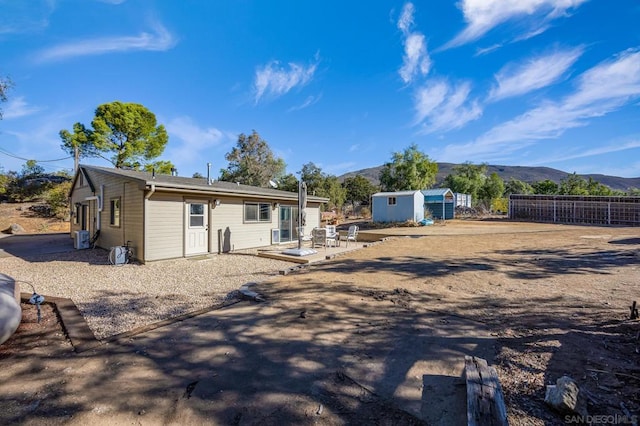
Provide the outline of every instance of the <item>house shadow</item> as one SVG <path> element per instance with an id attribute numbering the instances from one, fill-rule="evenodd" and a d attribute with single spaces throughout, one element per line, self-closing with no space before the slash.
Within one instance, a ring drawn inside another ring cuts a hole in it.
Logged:
<path id="1" fill-rule="evenodd" d="M 229 227 L 226 227 L 226 228 L 223 233 L 222 251 L 223 253 L 227 253 L 231 252 L 232 248 L 231 241 L 231 231 Z"/>
<path id="2" fill-rule="evenodd" d="M 74 261 L 82 263 L 94 264 L 99 265 L 108 264 L 108 252 L 101 248 L 77 250 L 75 249 L 73 240 L 68 233 L 63 233 L 11 235 L 5 236 L 0 238 L 0 258 L 12 256 L 16 257 L 28 262 L 37 263 L 57 261 Z"/>

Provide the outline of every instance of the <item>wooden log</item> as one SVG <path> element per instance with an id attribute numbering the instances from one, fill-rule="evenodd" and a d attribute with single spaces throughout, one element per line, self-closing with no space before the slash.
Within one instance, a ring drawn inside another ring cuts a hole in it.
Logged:
<path id="1" fill-rule="evenodd" d="M 506 412 L 506 408 L 496 369 L 493 367 L 489 367 L 485 359 L 469 356 L 465 356 L 465 370 L 467 390 L 467 410 L 468 426 L 508 426 L 508 421 Z"/>

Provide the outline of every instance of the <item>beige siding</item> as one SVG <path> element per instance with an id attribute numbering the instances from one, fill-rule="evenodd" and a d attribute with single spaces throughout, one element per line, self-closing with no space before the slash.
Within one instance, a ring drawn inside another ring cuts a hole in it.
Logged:
<path id="1" fill-rule="evenodd" d="M 135 182 L 124 178 L 91 170 L 88 174 L 95 187 L 95 194 L 90 193 L 89 187 L 83 187 L 73 191 L 72 200 L 83 200 L 88 196 L 102 196 L 102 211 L 98 212 L 98 204 L 95 200 L 90 202 L 90 231 L 92 235 L 97 228 L 98 215 L 100 222 L 100 236 L 97 242 L 98 246 L 107 249 L 120 245 L 124 245 L 127 241 L 131 241 L 135 257 L 139 259 L 144 259 L 143 233 L 143 201 L 144 192 Z M 110 201 L 116 198 L 120 198 L 120 226 L 110 226 Z"/>
<path id="2" fill-rule="evenodd" d="M 315 227 L 320 227 L 321 223 L 321 215 L 319 207 L 319 204 L 313 204 L 309 203 L 306 211 L 307 215 L 306 220 L 306 229 L 312 229 Z M 310 232 L 306 232 L 307 234 Z"/>
<path id="3" fill-rule="evenodd" d="M 184 253 L 184 205 L 183 196 L 179 194 L 168 194 L 156 193 L 149 198 L 146 202 L 147 218 L 147 223 L 146 242 L 147 248 L 145 260 L 149 261 L 172 258 L 182 257 Z"/>
<path id="4" fill-rule="evenodd" d="M 85 183 L 85 185 L 80 185 L 81 181 L 79 178 L 76 182 L 71 195 L 71 208 L 75 215 L 76 211 L 75 206 L 77 204 L 85 204 L 89 206 L 93 203 L 84 200 L 94 195 L 92 192 L 90 187 Z M 79 217 L 77 224 L 75 216 L 71 218 L 70 231 L 70 235 L 73 239 L 75 231 L 79 231 L 82 227 L 81 222 Z M 91 211 L 89 211 L 89 217 L 87 223 L 88 227 L 92 224 L 91 215 Z"/>
<path id="5" fill-rule="evenodd" d="M 224 252 L 271 245 L 271 229 L 278 227 L 278 211 L 273 202 L 267 200 L 250 202 L 261 202 L 270 203 L 271 207 L 271 222 L 258 222 L 244 223 L 244 200 L 231 198 L 219 198 L 221 202 L 220 205 L 212 209 L 210 228 L 213 233 L 212 238 L 211 251 L 217 252 L 218 248 L 218 233 L 222 232 L 222 240 L 221 247 Z"/>

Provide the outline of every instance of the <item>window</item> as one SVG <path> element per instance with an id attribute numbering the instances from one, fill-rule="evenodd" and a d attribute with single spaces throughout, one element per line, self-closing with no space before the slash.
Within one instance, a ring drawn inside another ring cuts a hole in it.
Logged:
<path id="1" fill-rule="evenodd" d="M 112 226 L 119 227 L 120 225 L 120 209 L 121 207 L 120 202 L 120 198 L 114 198 L 110 200 L 110 225 Z"/>
<path id="2" fill-rule="evenodd" d="M 388 205 L 396 205 L 397 203 L 396 197 L 388 197 Z"/>
<path id="3" fill-rule="evenodd" d="M 244 203 L 244 222 L 271 222 L 271 203 Z"/>
<path id="4" fill-rule="evenodd" d="M 193 228 L 196 227 L 204 227 L 205 204 L 197 203 L 190 204 L 189 226 Z"/>

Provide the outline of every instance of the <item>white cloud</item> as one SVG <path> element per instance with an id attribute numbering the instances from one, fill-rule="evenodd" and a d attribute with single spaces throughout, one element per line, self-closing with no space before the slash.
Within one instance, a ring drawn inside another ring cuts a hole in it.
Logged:
<path id="1" fill-rule="evenodd" d="M 413 17 L 415 10 L 413 3 L 405 3 L 402 10 L 400 17 L 397 24 L 398 29 L 399 29 L 405 34 L 409 32 L 414 23 L 414 19 Z"/>
<path id="2" fill-rule="evenodd" d="M 422 33 L 415 31 L 410 31 L 414 23 L 413 15 L 414 13 L 414 7 L 412 3 L 406 3 L 404 6 L 397 24 L 398 28 L 402 31 L 404 38 L 404 49 L 403 64 L 399 71 L 402 80 L 407 84 L 412 82 L 416 76 L 424 76 L 428 74 L 431 68 L 431 60 L 427 50 L 427 46 L 425 37 Z"/>
<path id="3" fill-rule="evenodd" d="M 226 137 L 222 131 L 213 127 L 205 128 L 200 127 L 189 117 L 182 116 L 171 120 L 166 126 L 168 132 L 178 138 L 183 142 L 181 148 L 186 148 L 194 150 L 198 150 L 215 146 L 220 144 Z"/>
<path id="4" fill-rule="evenodd" d="M 416 124 L 421 124 L 421 133 L 427 133 L 442 132 L 459 128 L 471 121 L 478 119 L 482 114 L 482 110 L 477 101 L 469 101 L 471 86 L 469 82 L 463 82 L 454 87 L 447 81 L 443 79 L 438 79 L 429 82 L 417 90 L 415 96 Z"/>
<path id="5" fill-rule="evenodd" d="M 318 165 L 326 172 L 330 174 L 336 175 L 345 173 L 351 170 L 356 166 L 357 162 L 345 162 L 341 163 L 324 165 Z"/>
<path id="6" fill-rule="evenodd" d="M 548 27 L 549 22 L 567 14 L 570 10 L 578 7 L 588 0 L 462 0 L 459 5 L 468 26 L 452 40 L 446 44 L 445 48 L 459 46 L 477 40 L 497 26 L 508 21 L 516 19 L 529 19 L 532 30 L 528 32 L 527 38 L 538 34 Z"/>
<path id="7" fill-rule="evenodd" d="M 552 53 L 530 58 L 520 63 L 511 63 L 502 68 L 495 76 L 497 84 L 491 91 L 489 98 L 491 100 L 497 100 L 520 95 L 545 87 L 554 83 L 568 70 L 583 53 L 583 48 L 579 47 L 571 50 L 557 51 Z"/>
<path id="8" fill-rule="evenodd" d="M 546 158 L 529 163 L 533 165 L 553 163 L 577 159 L 604 155 L 617 152 L 640 148 L 640 139 L 623 143 L 616 143 L 586 150 L 579 149 L 578 152 L 567 155 L 554 156 L 551 158 Z"/>
<path id="9" fill-rule="evenodd" d="M 431 67 L 431 61 L 428 54 L 424 35 L 417 33 L 412 33 L 407 36 L 404 42 L 405 48 L 405 53 L 403 57 L 403 64 L 399 71 L 400 76 L 405 83 L 409 83 L 413 81 L 414 77 L 418 75 L 427 75 Z"/>
<path id="10" fill-rule="evenodd" d="M 5 0 L 0 0 L 0 34 L 22 33 L 28 33 L 41 31 L 48 27 L 50 15 L 54 12 L 56 3 L 54 0 L 31 0 L 27 1 Z"/>
<path id="11" fill-rule="evenodd" d="M 50 62 L 82 56 L 97 55 L 120 52 L 135 51 L 165 51 L 170 49 L 175 46 L 177 42 L 173 35 L 160 23 L 154 23 L 152 26 L 152 32 L 143 32 L 136 36 L 107 37 L 81 40 L 60 44 L 43 50 L 37 53 L 35 59 L 38 62 Z"/>
<path id="12" fill-rule="evenodd" d="M 498 152 L 502 153 L 515 151 L 540 140 L 557 138 L 569 129 L 588 125 L 591 119 L 606 115 L 635 100 L 640 96 L 640 51 L 628 50 L 618 55 L 612 60 L 603 62 L 588 70 L 578 77 L 575 91 L 557 102 L 549 101 L 511 120 L 496 126 L 472 142 L 464 145 L 449 145 L 442 156 L 448 159 L 454 158 L 461 150 L 468 155 L 485 156 Z"/>
<path id="13" fill-rule="evenodd" d="M 40 108 L 27 104 L 23 96 L 19 96 L 21 97 L 12 98 L 4 109 L 3 115 L 3 119 L 8 120 L 23 117 L 30 115 L 36 112 L 40 111 Z"/>
<path id="14" fill-rule="evenodd" d="M 297 63 L 290 62 L 287 67 L 282 66 L 279 61 L 272 61 L 256 70 L 254 83 L 255 99 L 256 104 L 265 96 L 279 97 L 287 93 L 292 89 L 296 87 L 303 87 L 311 81 L 317 68 L 319 62 L 318 55 L 316 55 L 315 62 L 307 66 Z"/>
<path id="15" fill-rule="evenodd" d="M 302 104 L 293 107 L 288 110 L 289 112 L 301 110 L 313 105 L 317 103 L 322 97 L 321 93 L 320 95 L 316 96 L 308 96 Z"/>

